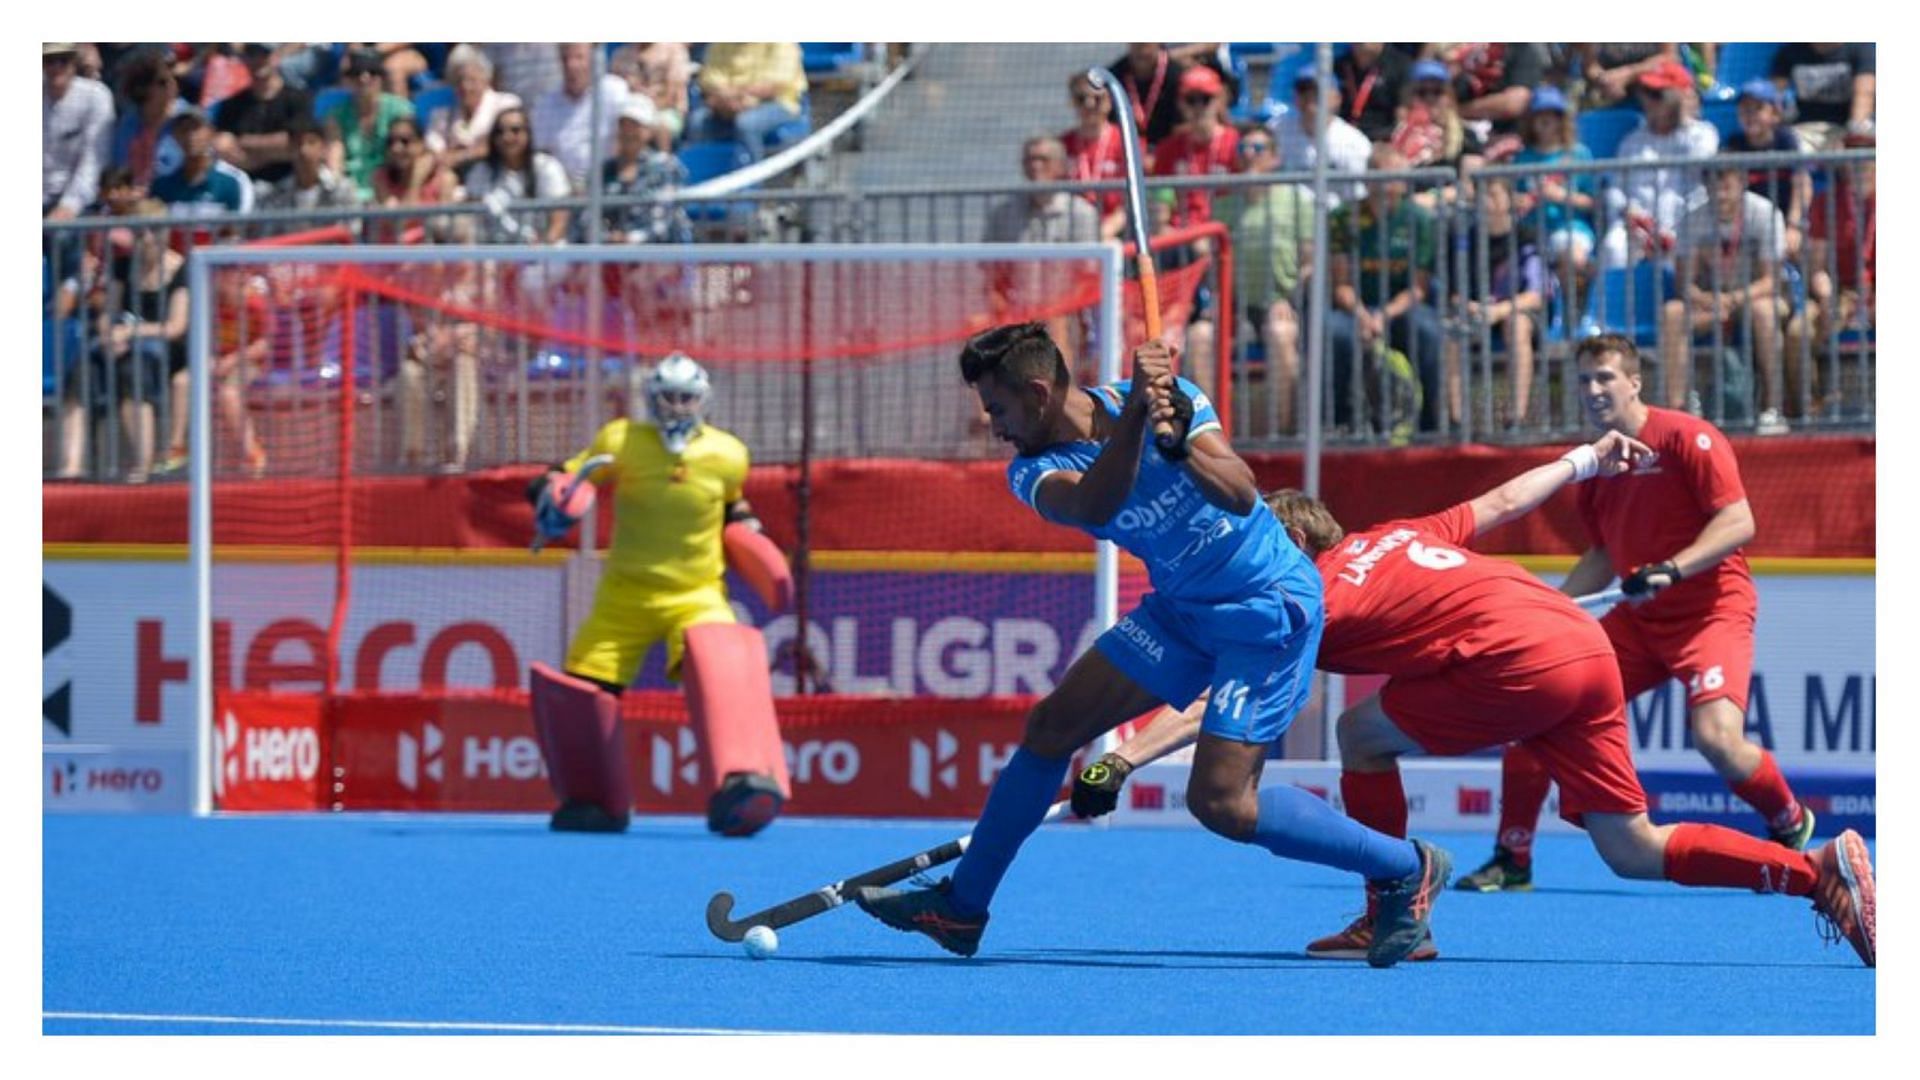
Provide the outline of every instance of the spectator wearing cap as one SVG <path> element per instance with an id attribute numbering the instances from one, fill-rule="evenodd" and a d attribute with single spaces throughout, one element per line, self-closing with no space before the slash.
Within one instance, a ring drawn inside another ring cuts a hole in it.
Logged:
<path id="1" fill-rule="evenodd" d="M 1179 82 L 1189 66 L 1174 57 L 1162 43 L 1132 43 L 1123 56 L 1110 65 L 1109 70 L 1122 84 L 1133 107 L 1136 130 L 1150 151 L 1183 121 L 1177 101 Z"/>
<path id="2" fill-rule="evenodd" d="M 1196 65 L 1184 71 L 1177 90 L 1184 123 L 1156 147 L 1150 172 L 1156 176 L 1197 176 L 1230 174 L 1238 167 L 1238 131 L 1221 121 L 1225 107 L 1223 82 L 1211 68 Z M 1199 188 L 1182 188 L 1174 224 L 1182 228 L 1211 221 L 1212 192 Z"/>
<path id="3" fill-rule="evenodd" d="M 1639 76 L 1665 63 L 1680 61 L 1679 45 L 1674 43 L 1582 43 L 1572 46 L 1573 60 L 1584 86 L 1584 104 L 1590 109 L 1607 107 L 1620 103 L 1630 95 Z"/>
<path id="4" fill-rule="evenodd" d="M 205 217 L 250 212 L 254 206 L 254 192 L 251 180 L 244 172 L 219 158 L 215 151 L 215 133 L 209 121 L 196 110 L 180 114 L 172 123 L 170 135 L 182 149 L 182 165 L 173 172 L 154 181 L 151 187 L 153 197 L 166 204 L 171 214 L 184 217 Z"/>
<path id="5" fill-rule="evenodd" d="M 1796 133 L 1784 124 L 1783 101 L 1778 88 L 1769 80 L 1755 78 L 1741 86 L 1737 104 L 1740 129 L 1726 139 L 1721 152 L 1728 154 L 1766 153 L 1797 154 L 1804 148 Z M 1812 178 L 1807 170 L 1785 166 L 1749 169 L 1747 189 L 1768 199 L 1782 210 L 1788 230 L 1787 249 L 1790 257 L 1799 253 L 1808 210 L 1812 197 Z"/>
<path id="6" fill-rule="evenodd" d="M 1687 114 L 1693 91 L 1693 78 L 1682 64 L 1667 61 L 1639 75 L 1635 91 L 1644 115 L 1638 125 L 1624 137 L 1614 156 L 1637 164 L 1614 179 L 1606 192 L 1609 226 L 1601 244 L 1603 266 L 1615 267 L 1627 264 L 1630 239 L 1636 238 L 1651 251 L 1664 250 L 1687 207 L 1689 199 L 1701 186 L 1697 167 L 1662 163 L 1712 157 L 1719 149 L 1718 133 L 1711 124 Z"/>
<path id="7" fill-rule="evenodd" d="M 1513 212 L 1521 219 L 1521 232 L 1544 237 L 1544 248 L 1556 264 L 1580 272 L 1587 268 L 1597 240 L 1592 221 L 1595 205 L 1595 174 L 1587 172 L 1529 174 L 1515 179 Z M 1565 94 L 1549 84 L 1535 87 L 1523 129 L 1524 148 L 1513 158 L 1516 165 L 1578 164 L 1592 161 L 1591 151 L 1576 140 L 1572 115 Z"/>
<path id="8" fill-rule="evenodd" d="M 1069 178 L 1081 182 L 1122 181 L 1125 176 L 1123 137 L 1120 127 L 1111 118 L 1112 105 L 1106 90 L 1094 84 L 1085 71 L 1076 73 L 1068 79 L 1069 101 L 1076 115 L 1076 125 L 1058 136 L 1069 157 Z M 1103 239 L 1119 236 L 1126 228 L 1125 192 L 1121 190 L 1089 192 L 1082 195 L 1101 212 L 1101 235 Z"/>
<path id="9" fill-rule="evenodd" d="M 688 121 L 688 137 L 706 141 L 733 139 L 755 161 L 767 154 L 771 137 L 778 128 L 802 117 L 801 105 L 808 84 L 798 43 L 774 43 L 713 43 L 707 49 L 697 78 L 703 104 Z"/>
<path id="10" fill-rule="evenodd" d="M 1316 78 L 1312 72 L 1306 71 L 1295 76 L 1293 87 L 1293 108 L 1272 120 L 1268 125 L 1275 135 L 1281 171 L 1311 171 L 1316 155 L 1315 126 L 1319 95 Z M 1331 91 L 1327 120 L 1328 170 L 1332 174 L 1357 175 L 1366 173 L 1373 147 L 1364 134 L 1340 117 L 1341 91 L 1336 85 Z M 1364 182 L 1330 186 L 1333 206 L 1344 200 L 1364 197 L 1366 189 Z"/>
<path id="11" fill-rule="evenodd" d="M 289 177 L 260 196 L 258 206 L 262 209 L 290 209 L 307 210 L 355 206 L 360 202 L 356 188 L 333 171 L 329 164 L 330 144 L 325 132 L 311 118 L 299 117 L 290 122 L 287 134 L 293 149 Z"/>
<path id="12" fill-rule="evenodd" d="M 108 141 L 114 120 L 112 94 L 99 82 L 76 74 L 77 47 L 72 43 L 47 43 L 43 45 L 43 216 L 59 219 L 72 219 L 93 203 L 108 152 Z"/>
<path id="13" fill-rule="evenodd" d="M 603 193 L 616 204 L 608 207 L 604 222 L 605 239 L 611 243 L 683 243 L 692 241 L 692 227 L 684 208 L 675 203 L 658 201 L 685 182 L 686 170 L 675 155 L 659 147 L 658 140 L 664 126 L 659 110 L 651 98 L 636 92 L 622 106 L 615 139 L 615 153 L 602 167 Z"/>
<path id="14" fill-rule="evenodd" d="M 222 101 L 214 113 L 215 149 L 222 159 L 244 171 L 264 185 L 278 185 L 291 176 L 293 151 L 288 132 L 294 121 L 311 115 L 311 99 L 305 91 L 289 86 L 279 72 L 278 43 L 246 43 L 241 52 L 251 81 L 245 90 Z"/>
<path id="15" fill-rule="evenodd" d="M 1484 147 L 1479 137 L 1461 118 L 1448 67 L 1439 61 L 1428 59 L 1415 62 L 1409 69 L 1405 102 L 1391 140 L 1412 167 L 1440 166 L 1457 169 L 1473 167 L 1480 163 Z"/>
<path id="16" fill-rule="evenodd" d="M 1353 43 L 1347 53 L 1334 61 L 1333 75 L 1341 90 L 1339 115 L 1373 142 L 1385 141 L 1392 135 L 1398 121 L 1398 113 L 1411 65 L 1407 54 L 1384 43 Z"/>
<path id="17" fill-rule="evenodd" d="M 1238 187 L 1216 200 L 1214 214 L 1231 229 L 1235 292 L 1244 320 L 1257 330 L 1266 357 L 1266 390 L 1274 404 L 1278 433 L 1292 433 L 1296 420 L 1300 322 L 1295 302 L 1304 280 L 1303 251 L 1310 248 L 1313 228 L 1312 192 L 1302 184 L 1276 182 L 1264 186 Z M 1273 174 L 1280 168 L 1275 135 L 1257 124 L 1243 130 L 1238 146 L 1243 173 L 1251 175 Z"/>
<path id="18" fill-rule="evenodd" d="M 1092 204 L 1065 191 L 1035 191 L 1029 194 L 1015 194 L 998 203 L 989 213 L 983 239 L 991 243 L 1095 242 L 1099 239 L 1100 218 Z M 1059 139 L 1049 135 L 1035 135 L 1023 142 L 1021 164 L 1025 179 L 1033 184 L 1057 184 L 1067 180 L 1067 154 Z"/>
<path id="19" fill-rule="evenodd" d="M 1499 160 L 1508 155 L 1496 145 L 1504 141 L 1517 147 L 1519 123 L 1526 113 L 1532 89 L 1545 81 L 1553 66 L 1552 53 L 1544 43 L 1495 43 L 1469 43 L 1457 46 L 1446 56 L 1449 69 L 1457 74 L 1453 83 L 1461 117 L 1468 122 L 1486 122 L 1491 125 L 1488 156 Z"/>
<path id="20" fill-rule="evenodd" d="M 557 46 L 563 73 L 561 88 L 535 100 L 532 112 L 532 127 L 539 140 L 535 148 L 551 155 L 560 163 L 575 191 L 584 190 L 597 150 L 611 145 L 619 110 L 630 94 L 626 82 L 618 76 L 604 72 L 598 89 L 601 129 L 597 137 L 593 129 L 592 51 L 596 46 L 590 43 L 563 43 Z"/>
<path id="21" fill-rule="evenodd" d="M 111 164 L 127 166 L 142 189 L 149 187 L 155 178 L 171 172 L 180 165 L 180 149 L 167 134 L 169 120 L 190 108 L 177 92 L 177 80 L 165 54 L 152 49 L 142 49 L 125 60 L 120 81 L 121 95 L 132 107 L 118 116 L 111 150 Z"/>
<path id="22" fill-rule="evenodd" d="M 330 164 L 333 171 L 352 182 L 363 202 L 373 198 L 373 174 L 384 158 L 388 128 L 396 118 L 413 116 L 412 104 L 406 99 L 384 91 L 385 72 L 380 54 L 367 48 L 348 51 L 343 80 L 352 93 L 322 118 L 332 146 Z"/>
<path id="23" fill-rule="evenodd" d="M 626 79 L 633 94 L 646 96 L 655 106 L 654 147 L 663 151 L 671 151 L 684 130 L 690 104 L 690 87 L 694 68 L 688 44 L 675 42 L 621 44 L 609 60 L 608 68 Z"/>
<path id="24" fill-rule="evenodd" d="M 488 144 L 488 134 L 496 117 L 505 110 L 523 104 L 517 96 L 493 88 L 494 67 L 486 53 L 473 44 L 458 44 L 448 53 L 445 71 L 447 81 L 455 90 L 454 102 L 425 116 L 427 145 L 461 176 L 473 162 L 485 156 Z"/>
<path id="25" fill-rule="evenodd" d="M 1804 142 L 1814 150 L 1841 149 L 1846 136 L 1872 133 L 1875 118 L 1876 46 L 1872 43 L 1791 43 L 1782 46 L 1775 55 L 1769 72 L 1778 89 L 1792 94 L 1796 105 L 1794 125 Z"/>

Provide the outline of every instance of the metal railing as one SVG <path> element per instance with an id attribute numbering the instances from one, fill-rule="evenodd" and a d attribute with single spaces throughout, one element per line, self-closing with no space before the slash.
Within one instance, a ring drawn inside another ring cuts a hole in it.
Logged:
<path id="1" fill-rule="evenodd" d="M 1839 241 L 1847 224 L 1865 222 L 1871 150 L 1809 155 L 1753 155 L 1653 164 L 1624 161 L 1485 167 L 1464 180 L 1446 168 L 1338 176 L 1326 255 L 1311 252 L 1313 208 L 1304 173 L 1149 179 L 1149 187 L 1212 190 L 1215 216 L 1233 232 L 1236 312 L 1196 309 L 1231 345 L 1230 385 L 1236 442 L 1253 447 L 1299 446 L 1306 403 L 1300 399 L 1312 274 L 1330 274 L 1325 399 L 1319 403 L 1328 445 L 1566 439 L 1583 428 L 1569 365 L 1578 339 L 1604 329 L 1628 334 L 1644 352 L 1647 400 L 1692 408 L 1730 430 L 1869 430 L 1874 420 L 1875 345 L 1870 243 Z M 127 347 L 115 340 L 128 283 L 156 284 L 154 261 L 170 264 L 200 245 L 487 236 L 502 214 L 529 223 L 563 211 L 582 229 L 589 199 L 520 200 L 500 212 L 479 202 L 202 218 L 99 218 L 43 223 L 45 473 L 136 479 L 159 465 L 176 426 L 175 337 L 149 326 Z M 739 192 L 718 198 L 607 196 L 605 215 L 684 214 L 685 235 L 702 242 L 979 242 L 994 204 L 1056 189 L 1090 196 L 1121 187 L 1113 183 Z M 1728 163 L 1766 175 L 1767 191 L 1802 220 L 1779 239 L 1785 255 L 1772 259 L 1773 240 L 1714 214 L 1705 178 Z M 540 410 L 566 408 L 565 371 L 504 405 L 524 433 L 542 429 Z M 545 445 L 504 442 L 477 461 L 545 452 Z M 1588 216 L 1549 199 L 1555 186 L 1583 194 Z M 1651 187 L 1673 196 L 1643 207 L 1634 195 Z M 155 428 L 153 461 L 139 449 L 147 424 Z M 557 415 L 544 427 L 572 433 L 574 422 Z M 1743 288 L 1765 302 L 1732 303 Z M 1680 289 L 1689 271 L 1697 293 Z"/>

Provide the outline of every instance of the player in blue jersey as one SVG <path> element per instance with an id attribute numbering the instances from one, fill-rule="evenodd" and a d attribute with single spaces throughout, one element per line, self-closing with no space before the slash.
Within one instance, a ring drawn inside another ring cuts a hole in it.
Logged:
<path id="1" fill-rule="evenodd" d="M 1394 838 L 1360 825 L 1298 786 L 1257 787 L 1266 753 L 1307 700 L 1324 615 L 1319 574 L 1262 502 L 1252 471 L 1230 448 L 1213 407 L 1197 386 L 1172 375 L 1172 351 L 1157 341 L 1135 349 L 1132 381 L 1090 388 L 1073 387 L 1063 355 L 1039 322 L 1001 326 L 971 338 L 959 358 L 963 378 L 976 390 L 996 436 L 1016 447 L 1008 478 L 1015 495 L 1045 518 L 1115 542 L 1145 563 L 1154 590 L 1083 654 L 1029 714 L 1022 743 L 998 776 L 967 850 L 950 878 L 920 890 L 859 889 L 859 907 L 897 929 L 920 932 L 962 957 L 976 952 L 999 881 L 1062 787 L 1071 755 L 1089 741 L 1162 703 L 1185 705 L 1207 690 L 1212 696 L 1196 749 L 1187 796 L 1189 809 L 1210 831 L 1281 855 L 1358 872 L 1384 894 L 1370 963 L 1390 967 L 1426 938 L 1428 910 L 1451 870 L 1447 854 L 1420 841 Z"/>

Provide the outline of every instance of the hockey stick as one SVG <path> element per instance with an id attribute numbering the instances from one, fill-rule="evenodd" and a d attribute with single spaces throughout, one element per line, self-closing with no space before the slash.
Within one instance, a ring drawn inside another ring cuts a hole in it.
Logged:
<path id="1" fill-rule="evenodd" d="M 1094 86 L 1106 89 L 1113 97 L 1120 128 L 1126 184 L 1126 205 L 1135 248 L 1135 265 L 1141 292 L 1145 335 L 1148 340 L 1159 339 L 1162 331 L 1156 269 L 1150 243 L 1145 191 L 1138 138 L 1132 104 L 1121 80 L 1104 68 L 1095 67 L 1088 70 L 1087 77 Z M 1164 451 L 1176 447 L 1185 433 L 1175 431 L 1171 423 L 1162 421 L 1154 425 L 1154 440 Z M 1182 399 L 1187 395 L 1176 383 L 1171 393 Z M 1191 416 L 1190 403 L 1184 411 Z"/>
<path id="2" fill-rule="evenodd" d="M 707 927 L 713 935 L 723 941 L 740 942 L 754 925 L 780 929 L 844 905 L 860 887 L 889 885 L 931 868 L 956 860 L 966 851 L 972 837 L 970 833 L 908 857 L 865 872 L 775 905 L 737 920 L 729 918 L 736 900 L 730 892 L 720 892 L 711 897 L 706 912 Z M 1067 814 L 1069 803 L 1062 800 L 1049 808 L 1042 823 L 1055 821 Z"/>
<path id="3" fill-rule="evenodd" d="M 1614 587 L 1598 592 L 1572 598 L 1579 607 L 1587 608 L 1617 604 L 1625 598 L 1623 591 L 1618 587 Z"/>

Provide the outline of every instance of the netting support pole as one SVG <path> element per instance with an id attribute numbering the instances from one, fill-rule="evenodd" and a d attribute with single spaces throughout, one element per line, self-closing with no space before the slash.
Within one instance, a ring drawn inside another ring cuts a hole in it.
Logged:
<path id="1" fill-rule="evenodd" d="M 1102 253 L 1101 278 L 1099 383 L 1113 383 L 1121 378 L 1123 352 L 1125 347 L 1123 322 L 1124 256 L 1117 240 Z M 1118 549 L 1111 541 L 1096 541 L 1093 615 L 1096 625 L 1104 631 L 1118 621 Z M 1095 752 L 1110 753 L 1120 744 L 1117 735 L 1109 731 L 1096 740 Z"/>
<path id="2" fill-rule="evenodd" d="M 337 691 L 341 676 L 341 643 L 351 595 L 352 532 L 352 489 L 356 384 L 355 359 L 355 326 L 357 315 L 357 292 L 349 286 L 343 296 L 341 343 L 342 352 L 338 462 L 338 538 L 336 548 L 336 573 L 334 605 L 328 631 L 328 660 L 324 690 L 325 699 L 331 699 Z"/>
<path id="3" fill-rule="evenodd" d="M 798 464 L 799 472 L 796 499 L 796 548 L 794 564 L 795 594 L 794 670 L 796 695 L 809 694 L 812 657 L 808 636 L 810 581 L 811 468 L 815 413 L 813 373 L 814 326 L 813 311 L 814 296 L 812 267 L 807 267 L 802 274 L 801 381 L 801 435 Z"/>
<path id="4" fill-rule="evenodd" d="M 193 745 L 190 771 L 193 815 L 206 817 L 213 809 L 214 730 L 211 577 L 212 562 L 211 493 L 212 460 L 210 362 L 211 299 L 210 274 L 204 254 L 197 250 L 189 255 L 188 272 L 189 322 L 188 345 L 190 377 L 190 475 L 189 536 L 192 582 L 194 639 L 191 668 Z"/>

